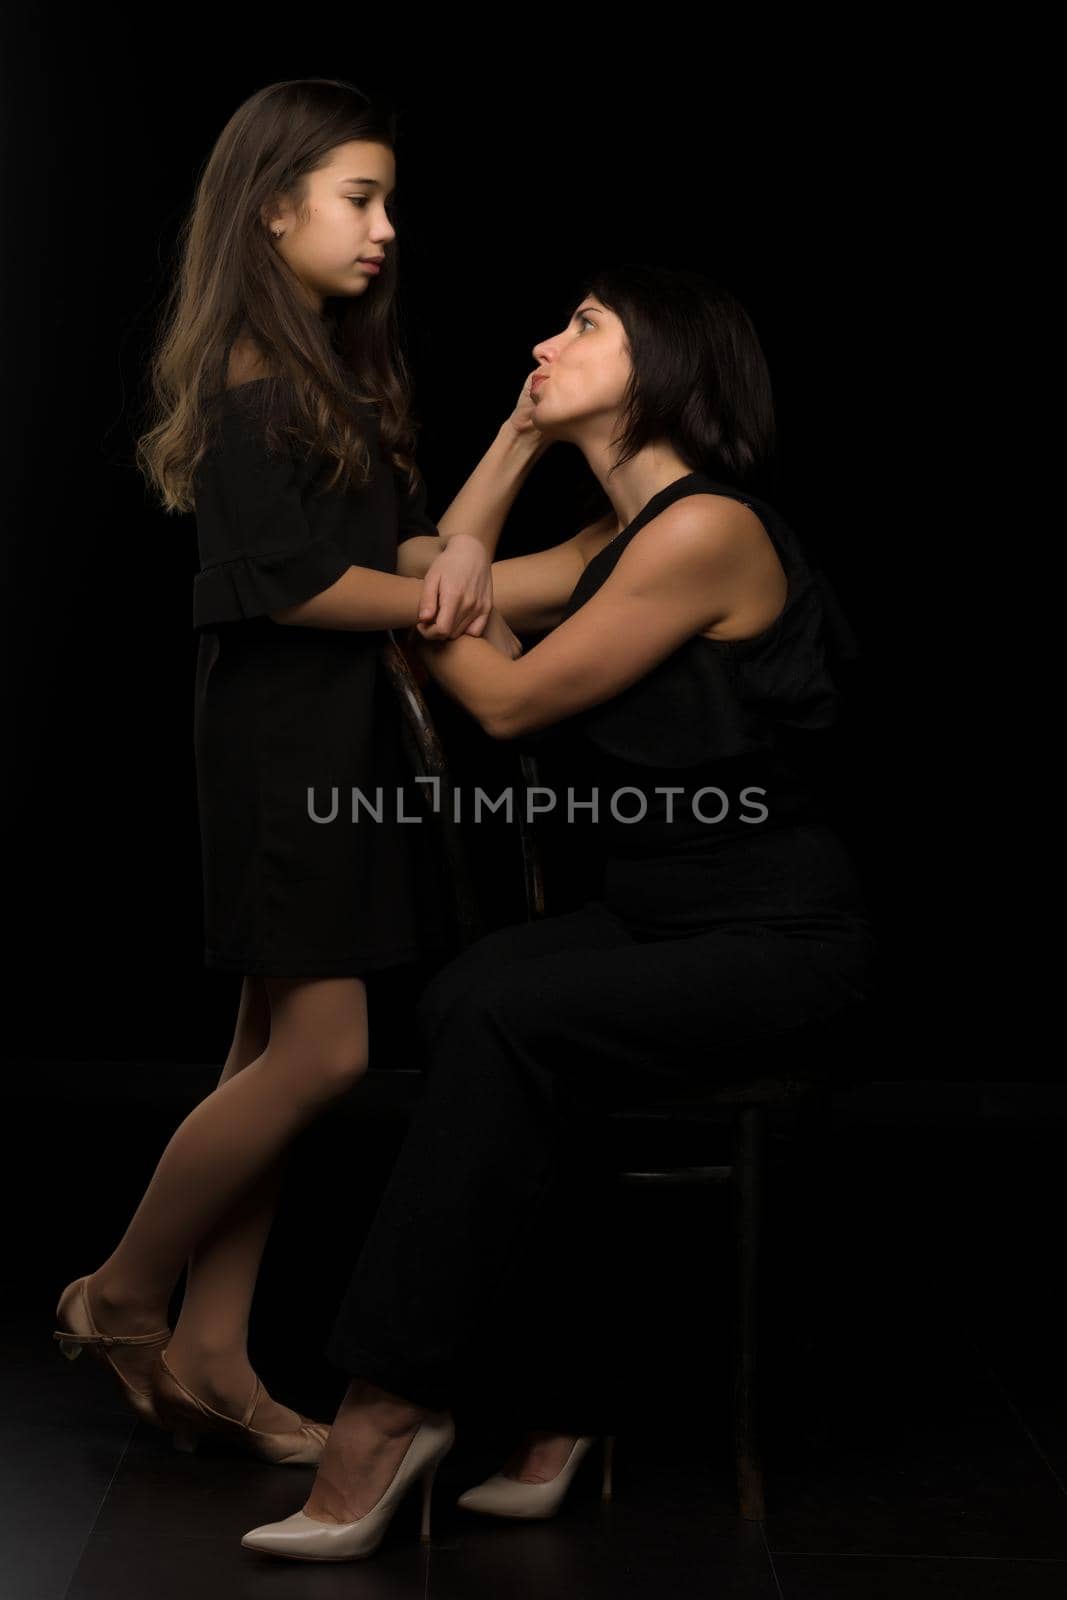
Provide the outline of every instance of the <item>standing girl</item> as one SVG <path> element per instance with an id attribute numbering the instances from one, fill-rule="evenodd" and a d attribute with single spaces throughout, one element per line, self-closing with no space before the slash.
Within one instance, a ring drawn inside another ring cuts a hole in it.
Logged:
<path id="1" fill-rule="evenodd" d="M 395 119 L 347 83 L 315 79 L 273 84 L 252 96 L 230 119 L 204 168 L 182 241 L 182 259 L 152 375 L 158 416 L 138 446 L 139 463 L 169 512 L 195 509 L 201 569 L 194 582 L 193 621 L 199 632 L 194 728 L 203 867 L 206 966 L 244 976 L 235 1032 L 219 1084 L 176 1130 L 122 1239 L 101 1266 L 62 1291 L 55 1335 L 68 1357 L 89 1346 L 110 1363 L 132 1408 L 190 1449 L 201 1431 L 220 1432 L 275 1463 L 317 1462 L 329 1430 L 268 1397 L 249 1363 L 246 1344 L 253 1291 L 290 1141 L 367 1068 L 366 973 L 414 958 L 441 933 L 419 923 L 434 907 L 419 881 L 431 865 L 418 854 L 424 830 L 400 824 L 396 809 L 330 816 L 330 792 L 391 795 L 403 778 L 398 714 L 377 660 L 391 628 L 421 626 L 441 641 L 467 631 L 511 655 L 515 639 L 491 609 L 490 560 L 506 513 L 544 443 L 507 422 L 437 527 L 430 519 L 413 456 L 408 385 L 396 335 Z M 397 541 L 415 534 L 439 536 L 445 547 L 425 578 L 396 574 Z M 173 1332 L 166 1326 L 171 1294 L 186 1268 L 182 1311 Z"/>

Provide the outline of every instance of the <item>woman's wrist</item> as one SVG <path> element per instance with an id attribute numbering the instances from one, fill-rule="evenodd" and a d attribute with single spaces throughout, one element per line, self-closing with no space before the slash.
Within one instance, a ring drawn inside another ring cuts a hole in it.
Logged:
<path id="1" fill-rule="evenodd" d="M 518 431 L 507 418 L 501 425 L 468 479 L 438 521 L 438 534 L 445 548 L 460 533 L 474 538 L 485 550 L 490 561 L 494 559 L 497 542 L 507 516 L 526 479 L 549 443 L 533 430 Z"/>
<path id="2" fill-rule="evenodd" d="M 496 443 L 502 454 L 522 464 L 537 460 L 547 449 L 552 442 L 532 426 L 521 431 L 515 428 L 510 419 L 505 419 L 498 430 Z"/>

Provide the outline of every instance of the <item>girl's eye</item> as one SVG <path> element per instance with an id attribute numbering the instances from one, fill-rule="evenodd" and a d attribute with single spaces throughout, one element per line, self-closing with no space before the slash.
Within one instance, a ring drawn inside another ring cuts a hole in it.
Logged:
<path id="1" fill-rule="evenodd" d="M 583 314 L 579 319 L 579 324 L 586 324 L 591 327 L 595 327 L 596 326 L 588 317 Z"/>
<path id="2" fill-rule="evenodd" d="M 357 195 L 348 197 L 353 203 L 361 208 L 365 207 L 370 197 Z M 394 215 L 396 207 L 396 202 L 391 199 L 385 203 L 385 209 L 390 218 Z"/>

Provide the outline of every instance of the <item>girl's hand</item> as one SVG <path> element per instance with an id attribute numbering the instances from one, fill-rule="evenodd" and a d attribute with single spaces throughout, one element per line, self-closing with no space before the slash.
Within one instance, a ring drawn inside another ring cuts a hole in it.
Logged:
<path id="1" fill-rule="evenodd" d="M 499 610 L 494 606 L 491 610 L 489 619 L 482 637 L 511 659 L 517 659 L 523 652 L 523 646 L 508 624 Z"/>
<path id="2" fill-rule="evenodd" d="M 464 633 L 480 636 L 488 623 L 492 607 L 491 559 L 484 545 L 471 535 L 455 534 L 449 538 L 444 550 L 435 558 L 425 573 L 416 628 L 420 636 L 427 639 L 452 639 Z"/>

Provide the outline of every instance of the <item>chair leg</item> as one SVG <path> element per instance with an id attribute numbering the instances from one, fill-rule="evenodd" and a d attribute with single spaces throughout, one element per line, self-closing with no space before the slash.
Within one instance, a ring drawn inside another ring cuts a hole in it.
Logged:
<path id="1" fill-rule="evenodd" d="M 764 1153 L 766 1138 L 766 1108 L 755 1105 L 740 1108 L 735 1121 L 735 1211 L 737 1238 L 737 1277 L 734 1343 L 734 1410 L 736 1471 L 741 1515 L 748 1520 L 763 1520 L 765 1513 L 763 1479 L 755 1425 L 755 1367 L 757 1326 L 758 1263 L 764 1176 Z"/>

